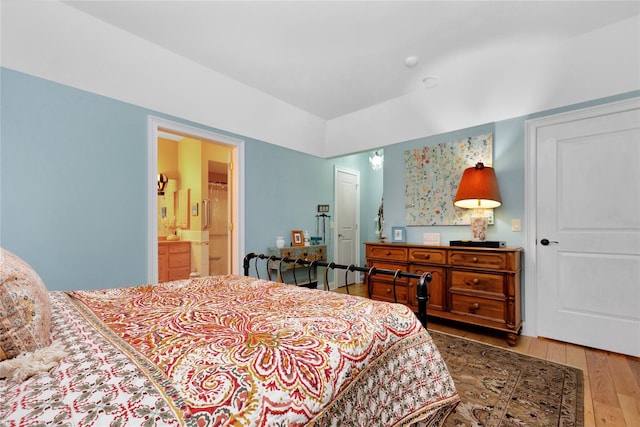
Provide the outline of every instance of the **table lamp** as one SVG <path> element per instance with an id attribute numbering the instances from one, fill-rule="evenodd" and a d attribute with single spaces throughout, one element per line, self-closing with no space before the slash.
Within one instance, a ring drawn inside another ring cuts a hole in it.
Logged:
<path id="1" fill-rule="evenodd" d="M 464 171 L 454 200 L 454 206 L 475 210 L 471 218 L 472 241 L 484 241 L 486 238 L 486 232 L 489 218 L 485 216 L 484 210 L 499 207 L 502 203 L 496 176 L 494 169 L 491 167 L 486 167 L 483 163 L 479 162 L 473 167 L 469 168 Z"/>

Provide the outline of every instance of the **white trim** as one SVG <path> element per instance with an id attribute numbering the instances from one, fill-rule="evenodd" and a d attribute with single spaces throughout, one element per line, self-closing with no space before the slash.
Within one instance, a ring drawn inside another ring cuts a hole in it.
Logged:
<path id="1" fill-rule="evenodd" d="M 356 225 L 357 229 L 355 233 L 355 257 L 358 266 L 360 258 L 360 177 L 360 171 L 335 165 L 334 168 L 334 213 L 335 217 L 333 223 L 337 225 L 337 200 L 336 196 L 338 192 L 337 187 L 337 177 L 339 172 L 346 173 L 356 176 L 356 205 L 355 209 Z M 333 255 L 332 259 L 337 260 L 338 236 L 338 227 L 334 226 L 332 232 L 334 245 L 333 246 Z M 334 273 L 334 280 L 329 289 L 335 289 L 337 285 Z"/>
<path id="2" fill-rule="evenodd" d="M 234 225 L 231 235 L 233 251 L 233 260 L 231 272 L 235 274 L 241 274 L 241 264 L 244 256 L 245 204 L 245 189 L 244 174 L 239 171 L 244 171 L 245 151 L 245 141 L 237 138 L 153 116 L 148 116 L 148 176 L 149 180 L 148 205 L 148 271 L 147 275 L 149 283 L 157 283 L 158 275 L 157 241 L 158 237 L 157 210 L 157 194 L 156 189 L 158 155 L 157 151 L 158 127 L 174 130 L 179 133 L 214 141 L 232 147 L 232 159 L 233 163 L 232 178 L 234 183 L 233 190 L 233 197 L 234 203 L 232 220 Z"/>
<path id="3" fill-rule="evenodd" d="M 536 269 L 537 221 L 537 179 L 536 172 L 537 168 L 536 159 L 537 152 L 536 141 L 538 129 L 567 122 L 616 113 L 640 108 L 640 98 L 635 97 L 630 99 L 562 113 L 529 120 L 525 122 L 525 133 L 526 137 L 525 146 L 525 215 L 526 231 L 524 245 L 525 249 L 524 264 L 524 310 L 525 318 L 522 335 L 538 337 L 538 330 L 537 326 L 538 318 L 537 284 Z"/>

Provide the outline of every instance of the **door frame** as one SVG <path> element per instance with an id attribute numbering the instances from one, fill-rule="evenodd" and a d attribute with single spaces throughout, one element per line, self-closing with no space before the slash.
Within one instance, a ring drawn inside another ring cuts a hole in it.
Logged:
<path id="1" fill-rule="evenodd" d="M 148 189 L 148 269 L 147 273 L 148 283 L 158 283 L 158 261 L 157 250 L 158 234 L 157 207 L 158 201 L 157 197 L 158 149 L 157 143 L 159 128 L 169 129 L 178 133 L 209 140 L 224 145 L 228 145 L 231 149 L 231 159 L 233 166 L 231 173 L 231 178 L 234 184 L 232 197 L 233 205 L 233 214 L 231 220 L 234 225 L 230 233 L 232 248 L 232 257 L 234 261 L 231 265 L 231 274 L 241 274 L 240 267 L 241 261 L 244 257 L 245 203 L 244 197 L 245 193 L 244 172 L 245 152 L 245 141 L 241 139 L 162 118 L 154 116 L 148 116 Z"/>
<path id="2" fill-rule="evenodd" d="M 335 165 L 334 168 L 334 213 L 335 217 L 333 221 L 329 223 L 333 225 L 332 233 L 334 245 L 333 250 L 333 259 L 338 264 L 338 232 L 339 228 L 338 219 L 338 201 L 337 197 L 338 189 L 338 176 L 339 172 L 355 175 L 357 179 L 356 186 L 356 200 L 355 213 L 356 221 L 355 244 L 355 252 L 354 257 L 359 265 L 360 255 L 360 243 L 361 245 L 360 233 L 360 171 Z M 335 274 L 332 282 L 329 287 L 331 289 L 336 289 L 338 281 L 335 278 Z M 354 274 L 361 274 L 358 272 L 354 272 Z M 360 281 L 359 277 L 356 281 Z"/>
<path id="3" fill-rule="evenodd" d="M 525 121 L 525 231 L 524 244 L 525 248 L 524 265 L 524 318 L 522 335 L 538 337 L 538 302 L 537 295 L 538 291 L 536 270 L 537 264 L 536 256 L 537 248 L 537 179 L 536 175 L 537 165 L 537 150 L 536 141 L 538 129 L 544 127 L 587 118 L 624 111 L 634 108 L 638 108 L 640 98 L 636 97 L 625 100 L 608 103 L 529 120 Z"/>

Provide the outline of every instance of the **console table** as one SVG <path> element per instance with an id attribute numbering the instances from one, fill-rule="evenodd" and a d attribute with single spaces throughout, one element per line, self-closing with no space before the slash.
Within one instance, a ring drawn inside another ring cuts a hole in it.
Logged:
<path id="1" fill-rule="evenodd" d="M 292 263 L 282 263 L 279 261 L 269 261 L 269 268 L 276 277 L 276 281 L 286 283 L 312 288 L 316 288 L 318 283 L 317 266 L 310 267 L 299 265 L 295 265 Z M 309 246 L 301 246 L 278 248 L 269 248 L 268 251 L 269 256 L 284 257 L 294 260 L 300 259 L 306 261 L 322 261 L 326 260 L 326 245 L 311 245 Z M 292 272 L 295 267 L 295 280 Z"/>
<path id="2" fill-rule="evenodd" d="M 366 266 L 392 270 L 401 270 L 419 274 L 430 271 L 433 280 L 429 283 L 429 299 L 427 303 L 427 315 L 433 317 L 447 319 L 488 328 L 506 333 L 508 345 L 515 345 L 522 326 L 521 299 L 521 248 L 493 248 L 434 246 L 392 243 L 366 243 Z M 393 277 L 377 275 L 372 277 L 369 291 L 372 299 L 402 303 L 417 311 L 416 279 L 397 278 L 394 285 Z"/>

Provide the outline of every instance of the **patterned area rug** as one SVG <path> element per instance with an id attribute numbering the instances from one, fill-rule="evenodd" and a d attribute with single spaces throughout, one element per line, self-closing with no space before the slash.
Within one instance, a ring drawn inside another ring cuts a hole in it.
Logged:
<path id="1" fill-rule="evenodd" d="M 547 361 L 498 347 L 433 331 L 430 331 L 451 373 L 462 401 L 444 423 L 446 427 L 478 426 L 488 427 L 495 426 L 544 426 L 583 427 L 583 372 L 579 369 Z"/>

